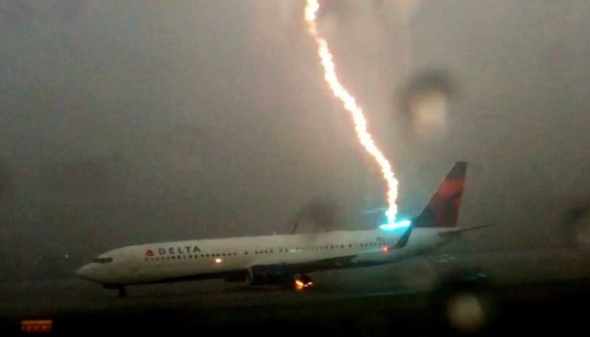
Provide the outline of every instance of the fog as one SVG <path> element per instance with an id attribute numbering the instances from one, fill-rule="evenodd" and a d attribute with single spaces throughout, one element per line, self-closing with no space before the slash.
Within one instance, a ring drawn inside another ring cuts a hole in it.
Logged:
<path id="1" fill-rule="evenodd" d="M 69 276 L 73 268 L 103 251 L 129 244 L 198 238 L 289 233 L 292 221 L 314 200 L 327 200 L 339 210 L 331 228 L 368 229 L 376 225 L 361 212 L 384 206 L 384 186 L 377 170 L 356 142 L 350 119 L 325 86 L 313 44 L 302 23 L 303 0 L 110 1 L 66 0 L 34 1 L 0 0 L 0 267 L 2 280 Z M 484 250 L 561 245 L 560 227 L 563 212 L 590 194 L 590 158 L 587 154 L 590 126 L 590 44 L 590 4 L 584 0 L 539 1 L 479 0 L 414 1 L 411 10 L 394 1 L 365 1 L 343 0 L 325 6 L 319 26 L 331 44 L 342 80 L 365 109 L 375 138 L 392 162 L 400 181 L 400 212 L 416 215 L 455 160 L 471 162 L 461 221 L 462 225 L 500 224 L 474 239 L 473 247 Z M 442 89 L 448 99 L 443 128 L 417 133 L 411 109 L 414 90 Z"/>

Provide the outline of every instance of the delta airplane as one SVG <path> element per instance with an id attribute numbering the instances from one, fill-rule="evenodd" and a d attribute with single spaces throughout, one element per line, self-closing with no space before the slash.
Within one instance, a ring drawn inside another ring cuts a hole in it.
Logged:
<path id="1" fill-rule="evenodd" d="M 335 269 L 366 267 L 394 263 L 417 255 L 424 254 L 449 243 L 466 231 L 486 227 L 482 226 L 462 228 L 456 227 L 458 220 L 468 163 L 460 162 L 455 164 L 422 212 L 414 219 L 380 226 L 377 230 L 353 231 L 333 231 L 322 233 L 210 239 L 174 242 L 167 242 L 129 246 L 106 252 L 78 270 L 76 274 L 83 279 L 100 284 L 109 289 L 118 289 L 120 298 L 127 295 L 125 286 L 218 278 L 231 282 L 247 282 L 251 285 L 284 285 L 300 290 L 313 286 L 309 273 Z"/>

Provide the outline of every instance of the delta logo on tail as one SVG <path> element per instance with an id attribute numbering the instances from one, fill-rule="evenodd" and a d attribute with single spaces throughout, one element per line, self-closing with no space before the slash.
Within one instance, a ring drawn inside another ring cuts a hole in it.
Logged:
<path id="1" fill-rule="evenodd" d="M 464 189 L 467 170 L 467 162 L 457 162 L 454 166 L 433 196 L 423 211 L 414 221 L 416 228 L 430 228 L 434 227 L 445 228 L 455 227 L 458 221 L 462 198 Z"/>
<path id="2" fill-rule="evenodd" d="M 454 179 L 445 181 L 436 195 L 436 197 L 429 206 L 433 208 L 435 213 L 436 221 L 439 227 L 452 227 L 457 223 L 459 215 L 459 211 L 461 204 L 462 196 L 465 183 L 464 179 Z"/>

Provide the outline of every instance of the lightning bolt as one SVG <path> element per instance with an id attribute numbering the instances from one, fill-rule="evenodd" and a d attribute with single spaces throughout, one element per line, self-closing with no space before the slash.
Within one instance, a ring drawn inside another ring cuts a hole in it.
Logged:
<path id="1" fill-rule="evenodd" d="M 354 124 L 356 134 L 361 144 L 369 154 L 377 163 L 381 170 L 384 179 L 387 185 L 387 196 L 388 208 L 386 214 L 389 224 L 394 224 L 397 213 L 398 181 L 394 174 L 390 163 L 377 146 L 368 130 L 368 124 L 363 111 L 356 102 L 355 98 L 347 91 L 339 81 L 335 67 L 334 58 L 329 48 L 327 41 L 319 34 L 316 21 L 318 11 L 320 7 L 318 0 L 307 0 L 304 17 L 309 32 L 315 41 L 319 58 L 324 71 L 324 78 L 335 97 L 339 99 L 343 104 L 344 108 L 351 114 Z"/>

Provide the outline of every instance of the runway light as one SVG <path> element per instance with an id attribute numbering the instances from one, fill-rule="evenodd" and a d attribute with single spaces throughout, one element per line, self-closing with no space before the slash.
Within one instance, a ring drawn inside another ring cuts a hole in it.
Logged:
<path id="1" fill-rule="evenodd" d="M 408 228 L 411 224 L 411 220 L 403 219 L 400 220 L 395 222 L 396 223 L 390 224 L 386 223 L 379 226 L 380 229 L 386 231 L 396 231 L 396 230 Z"/>

